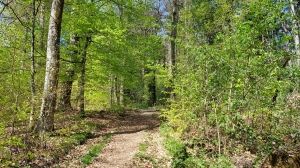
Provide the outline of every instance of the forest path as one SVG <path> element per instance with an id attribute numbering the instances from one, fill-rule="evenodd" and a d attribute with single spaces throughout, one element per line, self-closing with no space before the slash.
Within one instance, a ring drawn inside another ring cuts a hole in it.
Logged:
<path id="1" fill-rule="evenodd" d="M 116 168 L 149 167 L 153 167 L 153 164 L 157 164 L 162 165 L 159 167 L 168 167 L 169 163 L 165 160 L 171 160 L 167 157 L 167 153 L 163 148 L 161 144 L 163 139 L 159 134 L 158 129 L 160 123 L 158 116 L 160 112 L 156 111 L 142 111 L 140 112 L 127 112 L 121 115 L 114 115 L 114 116 L 107 114 L 95 113 L 87 116 L 87 120 L 99 123 L 101 125 L 105 125 L 105 127 L 98 131 L 93 133 L 95 137 L 86 141 L 86 143 L 77 147 L 69 152 L 70 153 L 63 158 L 61 158 L 59 163 L 52 167 L 85 167 L 92 168 L 96 167 L 103 168 Z M 103 149 L 99 156 L 94 158 L 93 162 L 88 165 L 83 165 L 82 160 L 83 156 L 87 154 L 92 147 L 98 145 L 103 139 L 103 135 L 113 134 L 110 141 Z M 148 157 L 152 157 L 152 162 L 135 157 L 137 153 L 140 153 L 139 149 L 142 143 L 146 145 L 146 149 L 143 149 L 144 155 L 148 155 Z M 153 160 L 157 160 L 154 163 Z"/>

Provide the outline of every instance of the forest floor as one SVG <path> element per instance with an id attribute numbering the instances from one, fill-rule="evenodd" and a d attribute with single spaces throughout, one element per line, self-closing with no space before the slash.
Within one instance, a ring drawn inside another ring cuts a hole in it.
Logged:
<path id="1" fill-rule="evenodd" d="M 96 130 L 92 132 L 93 138 L 88 139 L 81 145 L 79 145 L 69 151 L 68 154 L 60 158 L 58 162 L 50 167 L 87 167 L 91 168 L 95 167 L 104 168 L 125 168 L 142 167 L 146 168 L 151 167 L 170 167 L 171 160 L 166 151 L 162 145 L 163 138 L 160 135 L 159 130 L 160 121 L 158 116 L 160 112 L 156 111 L 143 111 L 137 112 L 131 111 L 129 112 L 123 112 L 119 114 L 112 114 L 108 112 L 94 112 L 86 115 L 85 121 L 91 123 L 95 123 L 100 127 Z M 83 161 L 85 156 L 89 155 L 92 148 L 100 144 L 106 135 L 110 135 L 109 141 L 105 144 L 101 152 L 89 160 L 91 160 L 88 164 Z"/>

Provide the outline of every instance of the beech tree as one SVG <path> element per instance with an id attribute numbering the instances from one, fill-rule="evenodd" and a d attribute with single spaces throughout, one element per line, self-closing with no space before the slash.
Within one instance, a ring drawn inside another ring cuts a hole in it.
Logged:
<path id="1" fill-rule="evenodd" d="M 32 17 L 31 34 L 31 49 L 30 53 L 31 65 L 30 84 L 32 97 L 31 100 L 32 101 L 30 118 L 29 123 L 29 127 L 32 127 L 33 125 L 33 119 L 35 112 L 36 100 L 36 94 L 35 77 L 36 70 L 35 67 L 35 33 L 36 15 L 36 9 L 35 11 L 36 5 L 34 4 L 36 4 L 35 0 L 33 0 L 32 3 Z"/>
<path id="2" fill-rule="evenodd" d="M 60 50 L 60 38 L 62 18 L 64 2 L 64 0 L 53 0 L 52 3 L 50 18 L 48 36 L 47 47 L 46 66 L 46 70 L 44 88 L 41 109 L 38 122 L 35 128 L 35 132 L 54 131 L 54 114 L 56 106 L 57 91 L 58 79 L 59 66 Z"/>

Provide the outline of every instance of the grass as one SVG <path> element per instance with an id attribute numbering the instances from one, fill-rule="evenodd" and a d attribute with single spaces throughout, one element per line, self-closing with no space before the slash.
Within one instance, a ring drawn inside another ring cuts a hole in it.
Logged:
<path id="1" fill-rule="evenodd" d="M 145 152 L 147 150 L 148 142 L 147 141 L 143 143 L 140 143 L 139 150 L 140 151 Z"/>
<path id="2" fill-rule="evenodd" d="M 94 158 L 97 157 L 102 150 L 109 141 L 111 140 L 112 134 L 106 134 L 108 135 L 104 136 L 102 141 L 98 145 L 94 146 L 93 147 L 89 149 L 89 151 L 86 155 L 82 157 L 81 162 L 85 165 L 91 164 L 92 163 Z"/>
<path id="3" fill-rule="evenodd" d="M 149 161 L 155 164 L 156 164 L 156 161 L 150 156 L 140 152 L 134 155 L 136 156 L 134 157 L 144 159 Z"/>
<path id="4" fill-rule="evenodd" d="M 152 142 L 153 137 L 149 137 L 147 138 L 151 141 L 146 141 L 139 144 L 139 152 L 135 154 L 134 158 L 135 158 L 134 164 L 135 163 L 139 166 L 137 167 L 142 167 L 148 165 L 146 166 L 152 165 L 152 167 L 157 168 L 159 167 L 159 160 L 158 162 L 155 158 L 155 153 L 148 154 L 147 151 L 147 150 L 150 146 Z"/>

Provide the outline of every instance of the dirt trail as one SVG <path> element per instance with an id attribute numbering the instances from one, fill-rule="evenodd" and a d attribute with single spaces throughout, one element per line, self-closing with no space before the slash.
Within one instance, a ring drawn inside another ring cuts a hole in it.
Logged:
<path id="1" fill-rule="evenodd" d="M 155 111 L 145 111 L 143 112 L 128 112 L 123 115 L 119 116 L 120 115 L 110 116 L 109 114 L 105 115 L 101 114 L 102 115 L 95 114 L 88 116 L 87 120 L 92 120 L 93 122 L 97 122 L 103 125 L 107 125 L 103 129 L 93 133 L 97 138 L 90 139 L 84 144 L 76 147 L 76 148 L 70 151 L 68 155 L 61 159 L 60 163 L 53 166 L 56 167 L 85 167 L 82 163 L 81 162 L 81 158 L 87 153 L 89 148 L 98 144 L 101 142 L 103 135 L 110 133 L 114 135 L 111 140 L 103 149 L 100 155 L 94 159 L 93 163 L 87 166 L 86 167 L 90 168 L 98 167 L 101 168 L 127 168 L 137 167 L 134 163 L 134 156 L 139 152 L 139 148 L 140 144 L 146 141 L 149 141 L 149 137 L 154 140 L 151 147 L 149 144 L 149 151 L 157 153 L 157 157 L 165 157 L 166 153 L 159 143 L 161 143 L 161 137 L 160 137 L 157 129 L 160 123 L 158 118 L 159 112 Z M 139 167 L 147 167 L 149 166 L 137 166 Z"/>
<path id="2" fill-rule="evenodd" d="M 98 167 L 105 168 L 121 168 L 130 167 L 131 161 L 135 154 L 138 152 L 139 144 L 143 142 L 146 137 L 150 134 L 144 131 L 139 131 L 141 132 L 125 134 L 120 134 L 113 137 L 111 142 L 105 147 L 99 157 L 95 159 L 95 161 L 90 165 L 87 167 L 90 168 Z"/>

